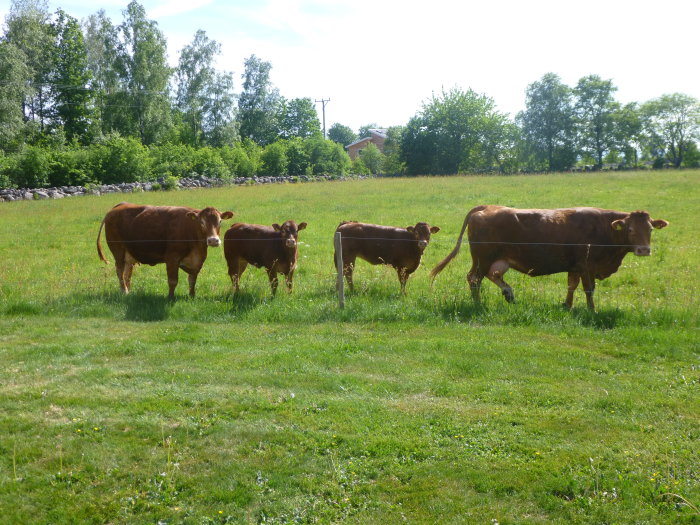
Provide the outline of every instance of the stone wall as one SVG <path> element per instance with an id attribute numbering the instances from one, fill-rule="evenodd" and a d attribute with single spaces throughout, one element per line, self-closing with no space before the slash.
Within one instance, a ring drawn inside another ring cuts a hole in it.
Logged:
<path id="1" fill-rule="evenodd" d="M 0 201 L 56 199 L 84 195 L 98 195 L 110 193 L 130 193 L 163 189 L 164 179 L 153 182 L 140 182 L 105 185 L 53 187 L 49 188 L 19 189 L 0 189 Z M 229 181 L 224 181 L 203 176 L 178 179 L 178 185 L 179 189 L 218 187 L 224 186 L 281 183 L 291 183 L 343 179 L 346 177 L 316 176 L 302 176 L 296 177 L 286 176 L 272 177 L 235 178 Z"/>

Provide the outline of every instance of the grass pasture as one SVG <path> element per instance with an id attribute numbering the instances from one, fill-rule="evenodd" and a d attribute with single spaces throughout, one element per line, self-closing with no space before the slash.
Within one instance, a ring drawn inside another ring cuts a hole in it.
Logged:
<path id="1" fill-rule="evenodd" d="M 700 171 L 679 172 L 394 179 L 241 187 L 0 204 L 0 523 L 700 523 L 700 355 L 698 282 Z M 465 279 L 470 260 L 467 246 L 430 287 L 428 271 L 453 248 L 466 211 L 484 202 L 526 207 L 598 206 L 624 210 L 644 209 L 671 225 L 652 234 L 652 257 L 626 257 L 619 272 L 597 285 L 595 314 L 588 312 L 580 289 L 570 313 L 561 307 L 566 291 L 566 274 L 534 279 L 508 271 L 517 303 L 505 304 L 496 285 L 484 280 L 482 308 L 472 305 Z M 136 268 L 129 297 L 120 295 L 113 265 L 104 266 L 97 257 L 94 238 L 106 210 L 121 200 L 235 210 L 239 221 L 269 224 L 291 218 L 310 224 L 300 235 L 300 260 L 291 297 L 281 288 L 272 300 L 264 271 L 248 268 L 241 281 L 241 294 L 233 299 L 222 249 L 210 249 L 193 301 L 187 297 L 187 277 L 181 273 L 176 302 L 169 303 L 164 265 Z M 332 233 L 342 219 L 406 226 L 422 220 L 441 227 L 401 298 L 395 271 L 358 262 L 355 289 L 340 312 L 334 292 Z"/>

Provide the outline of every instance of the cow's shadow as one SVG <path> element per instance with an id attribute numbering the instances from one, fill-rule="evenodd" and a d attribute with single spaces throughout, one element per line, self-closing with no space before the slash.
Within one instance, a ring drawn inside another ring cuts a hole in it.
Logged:
<path id="1" fill-rule="evenodd" d="M 125 307 L 125 319 L 130 321 L 147 322 L 154 322 L 164 320 L 168 318 L 170 307 L 174 303 L 165 296 L 161 294 L 154 294 L 139 292 L 133 292 L 127 295 L 122 296 Z"/>
<path id="2" fill-rule="evenodd" d="M 257 293 L 245 291 L 240 291 L 236 293 L 228 293 L 224 296 L 220 296 L 220 300 L 225 301 L 230 307 L 228 310 L 231 315 L 238 316 L 246 314 L 265 303 L 266 301 L 273 300 L 269 295 L 262 296 Z"/>

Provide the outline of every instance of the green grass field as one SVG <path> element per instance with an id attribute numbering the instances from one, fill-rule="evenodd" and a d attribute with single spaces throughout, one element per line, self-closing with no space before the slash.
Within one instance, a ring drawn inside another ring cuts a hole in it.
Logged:
<path id="1" fill-rule="evenodd" d="M 241 187 L 0 204 L 0 523 L 700 523 L 700 355 L 698 283 L 700 171 L 681 172 L 391 179 Z M 483 282 L 483 307 L 473 306 L 465 281 L 471 258 L 466 246 L 430 288 L 428 271 L 453 248 L 466 211 L 486 203 L 526 207 L 598 206 L 630 211 L 642 208 L 671 225 L 652 233 L 652 257 L 627 256 L 619 272 L 597 286 L 595 315 L 587 310 L 580 290 L 570 313 L 561 307 L 566 291 L 566 274 L 536 278 L 508 272 L 518 302 L 507 305 L 492 282 Z M 265 271 L 248 268 L 241 281 L 241 295 L 233 298 L 222 249 L 210 249 L 194 301 L 187 297 L 187 278 L 182 273 L 175 303 L 168 302 L 165 265 L 137 267 L 130 296 L 121 296 L 113 267 L 99 262 L 94 243 L 105 211 L 123 200 L 139 203 L 185 205 L 235 211 L 237 221 L 270 224 L 292 218 L 310 224 L 300 235 L 300 260 L 291 297 L 282 288 L 272 300 Z M 333 231 L 342 219 L 406 226 L 421 220 L 440 227 L 402 298 L 395 271 L 358 262 L 355 274 L 356 289 L 338 310 L 332 256 Z"/>

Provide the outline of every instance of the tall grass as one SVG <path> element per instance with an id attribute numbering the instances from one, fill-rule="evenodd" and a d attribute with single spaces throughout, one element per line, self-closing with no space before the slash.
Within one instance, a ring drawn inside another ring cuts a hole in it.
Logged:
<path id="1" fill-rule="evenodd" d="M 700 499 L 699 404 L 700 364 L 697 282 L 699 171 L 688 172 L 395 179 L 246 187 L 81 198 L 69 200 L 7 203 L 0 206 L 0 483 L 1 520 L 10 523 L 335 523 L 408 522 L 419 523 L 697 523 Z M 484 306 L 473 305 L 464 280 L 470 261 L 466 247 L 431 287 L 427 272 L 452 249 L 467 209 L 483 202 L 526 207 L 598 206 L 626 210 L 645 209 L 671 226 L 652 234 L 652 257 L 626 258 L 619 272 L 597 286 L 598 313 L 588 312 L 581 292 L 571 313 L 564 310 L 565 275 L 531 278 L 510 271 L 506 277 L 516 292 L 516 304 L 506 304 L 495 285 L 483 284 Z M 281 290 L 273 300 L 264 271 L 249 268 L 243 276 L 240 295 L 232 296 L 222 251 L 211 248 L 192 301 L 183 274 L 175 302 L 168 302 L 164 266 L 140 266 L 134 273 L 132 295 L 121 296 L 113 267 L 100 263 L 94 245 L 100 221 L 111 206 L 125 200 L 234 210 L 239 221 L 269 224 L 291 218 L 310 223 L 300 234 L 300 260 L 292 296 Z M 395 271 L 358 262 L 355 293 L 348 294 L 345 311 L 337 309 L 332 241 L 336 225 L 344 219 L 407 226 L 421 220 L 440 227 L 402 298 Z"/>

